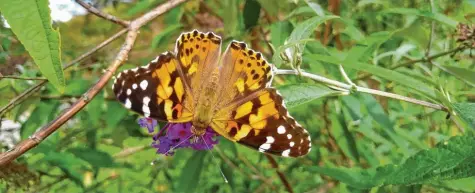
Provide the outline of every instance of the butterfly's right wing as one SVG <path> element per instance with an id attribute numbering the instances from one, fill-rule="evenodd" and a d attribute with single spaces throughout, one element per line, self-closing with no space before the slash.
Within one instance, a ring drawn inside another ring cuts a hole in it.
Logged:
<path id="1" fill-rule="evenodd" d="M 179 73 L 179 63 L 174 54 L 167 52 L 162 54 L 145 66 L 134 68 L 136 69 L 126 70 L 118 74 L 113 85 L 113 90 L 117 99 L 127 108 L 132 110 L 142 115 L 163 121 L 180 122 L 186 122 L 192 119 L 192 111 L 185 101 L 189 96 L 186 92 L 183 79 Z"/>
<path id="2" fill-rule="evenodd" d="M 311 143 L 309 133 L 291 117 L 286 108 L 283 99 L 274 88 L 264 88 L 245 97 L 237 103 L 234 103 L 220 110 L 212 122 L 211 127 L 219 134 L 229 139 L 257 150 L 263 152 L 285 157 L 297 157 L 305 155 L 311 150 Z"/>

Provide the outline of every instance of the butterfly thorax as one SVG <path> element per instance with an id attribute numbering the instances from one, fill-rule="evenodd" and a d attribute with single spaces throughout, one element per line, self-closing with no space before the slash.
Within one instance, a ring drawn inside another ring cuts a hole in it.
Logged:
<path id="1" fill-rule="evenodd" d="M 192 125 L 193 123 L 192 133 L 196 135 L 203 135 L 211 122 L 212 118 L 215 113 L 215 109 L 214 107 L 217 101 L 218 94 L 217 89 L 218 90 L 219 71 L 217 69 L 211 73 L 211 75 L 203 86 L 201 94 L 196 102 L 195 111 L 193 118 Z"/>

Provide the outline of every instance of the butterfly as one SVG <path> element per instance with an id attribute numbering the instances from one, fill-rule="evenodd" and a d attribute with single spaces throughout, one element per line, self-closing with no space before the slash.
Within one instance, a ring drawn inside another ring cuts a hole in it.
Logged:
<path id="1" fill-rule="evenodd" d="M 273 66 L 265 60 L 262 54 L 251 49 L 244 42 L 232 41 L 225 51 L 221 54 L 221 37 L 211 32 L 205 33 L 195 30 L 180 35 L 176 42 L 175 52 L 164 52 L 145 66 L 121 72 L 117 76 L 113 85 L 113 90 L 117 99 L 127 108 L 147 117 L 174 123 L 192 122 L 192 135 L 199 136 L 203 135 L 208 127 L 227 139 L 244 145 L 262 152 L 287 157 L 297 157 L 307 154 L 311 149 L 311 140 L 308 132 L 289 115 L 282 97 L 276 89 L 271 87 L 273 75 Z"/>

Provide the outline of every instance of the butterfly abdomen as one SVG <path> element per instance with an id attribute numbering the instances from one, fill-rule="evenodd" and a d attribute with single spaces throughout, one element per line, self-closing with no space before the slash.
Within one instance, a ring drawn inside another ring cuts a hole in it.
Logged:
<path id="1" fill-rule="evenodd" d="M 198 128 L 206 129 L 209 125 L 215 113 L 215 107 L 214 109 L 215 104 L 218 100 L 218 94 L 219 96 L 218 90 L 219 70 L 214 70 L 211 75 L 205 83 L 204 88 L 199 97 L 199 99 L 196 104 L 195 112 L 193 120 L 193 125 Z"/>

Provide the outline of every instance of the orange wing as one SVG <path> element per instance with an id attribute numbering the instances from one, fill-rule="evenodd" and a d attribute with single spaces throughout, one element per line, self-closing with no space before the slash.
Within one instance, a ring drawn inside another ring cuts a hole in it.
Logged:
<path id="1" fill-rule="evenodd" d="M 289 115 L 282 98 L 274 88 L 267 88 L 254 93 L 244 99 L 241 103 L 225 108 L 216 115 L 218 115 L 213 121 L 211 126 L 216 132 L 229 139 L 250 147 L 259 151 L 286 157 L 290 156 L 295 157 L 302 156 L 308 153 L 311 149 L 311 144 L 310 137 L 307 131 Z"/>
<path id="2" fill-rule="evenodd" d="M 186 122 L 192 120 L 192 110 L 187 108 L 185 104 L 185 90 L 183 81 L 178 72 L 178 61 L 173 54 L 167 52 L 158 56 L 155 60 L 151 61 L 148 65 L 130 70 L 126 70 L 118 74 L 112 87 L 116 97 L 125 107 L 134 111 L 142 115 L 163 121 Z"/>

